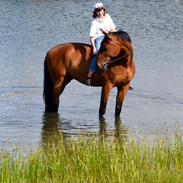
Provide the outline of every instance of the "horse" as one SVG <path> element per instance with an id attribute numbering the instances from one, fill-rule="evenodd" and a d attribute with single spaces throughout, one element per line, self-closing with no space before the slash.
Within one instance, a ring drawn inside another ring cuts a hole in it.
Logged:
<path id="1" fill-rule="evenodd" d="M 98 87 L 102 87 L 100 103 L 99 112 L 99 116 L 102 117 L 106 111 L 106 107 L 110 92 L 115 87 L 117 88 L 117 92 L 115 110 L 115 116 L 120 116 L 124 99 L 129 89 L 131 81 L 134 77 L 135 73 L 135 66 L 133 58 L 133 48 L 131 39 L 128 33 L 122 30 L 114 32 L 104 33 L 105 35 L 98 53 L 96 62 L 97 64 L 97 70 L 92 74 L 91 79 L 91 86 Z M 92 49 L 91 45 L 83 43 L 73 43 L 71 42 L 57 45 L 53 47 L 47 52 L 44 63 L 44 84 L 43 95 L 45 103 L 45 113 L 58 113 L 59 103 L 59 98 L 61 94 L 68 83 L 73 79 L 78 81 L 83 84 L 87 85 L 87 76 L 92 55 Z"/>

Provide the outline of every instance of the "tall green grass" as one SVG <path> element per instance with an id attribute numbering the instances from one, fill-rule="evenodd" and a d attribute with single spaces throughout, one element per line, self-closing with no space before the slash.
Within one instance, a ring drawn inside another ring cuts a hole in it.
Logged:
<path id="1" fill-rule="evenodd" d="M 50 141 L 50 143 L 46 144 L 39 149 L 25 156 L 20 152 L 16 151 L 10 154 L 2 150 L 0 153 L 0 182 L 3 183 L 7 182 L 16 183 L 53 183 L 65 182 L 72 183 L 116 183 L 134 183 L 138 182 L 147 183 L 179 183 L 183 182 L 183 143 L 181 138 L 175 138 L 175 140 L 170 142 L 164 139 L 157 141 L 150 145 L 145 141 L 139 144 L 136 140 L 126 141 L 113 138 L 108 139 L 96 137 L 82 137 L 78 139 L 69 139 L 65 140 L 60 136 L 54 143 Z"/>

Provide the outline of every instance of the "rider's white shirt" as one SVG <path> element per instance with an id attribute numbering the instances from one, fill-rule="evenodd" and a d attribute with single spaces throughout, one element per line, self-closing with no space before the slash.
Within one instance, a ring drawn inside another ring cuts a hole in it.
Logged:
<path id="1" fill-rule="evenodd" d="M 93 20 L 91 24 L 90 32 L 89 36 L 91 37 L 95 37 L 93 38 L 95 39 L 100 36 L 103 35 L 103 34 L 100 29 L 100 28 L 104 30 L 106 32 L 114 31 L 116 27 L 110 15 L 109 14 L 105 14 L 104 18 L 102 19 L 104 20 L 99 19 L 98 17 Z"/>

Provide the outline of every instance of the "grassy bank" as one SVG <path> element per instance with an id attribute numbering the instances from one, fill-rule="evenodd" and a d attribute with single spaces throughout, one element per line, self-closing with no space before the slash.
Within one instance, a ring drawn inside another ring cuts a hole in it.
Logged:
<path id="1" fill-rule="evenodd" d="M 57 143 L 50 143 L 24 157 L 20 152 L 16 151 L 10 154 L 5 153 L 2 149 L 0 153 L 0 183 L 8 182 L 22 182 L 30 183 L 35 182 L 44 183 L 52 182 L 56 183 L 63 182 L 75 183 L 94 182 L 109 183 L 146 182 L 150 183 L 152 182 L 156 183 L 161 182 L 171 183 L 183 182 L 183 143 L 181 138 L 177 138 L 173 143 L 165 140 L 161 140 L 151 145 L 146 142 L 138 144 L 135 140 L 126 142 L 112 138 L 107 140 L 96 138 L 81 138 L 78 140 L 72 139 L 65 141 L 63 138 L 57 139 Z"/>

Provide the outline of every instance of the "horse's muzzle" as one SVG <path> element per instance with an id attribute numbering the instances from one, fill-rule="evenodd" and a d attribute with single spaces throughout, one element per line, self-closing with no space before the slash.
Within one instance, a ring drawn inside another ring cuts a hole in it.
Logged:
<path id="1" fill-rule="evenodd" d="M 98 68 L 104 71 L 107 71 L 108 69 L 109 63 L 103 63 L 101 64 L 97 64 Z"/>
<path id="2" fill-rule="evenodd" d="M 105 71 L 107 71 L 109 67 L 110 58 L 106 58 L 104 62 L 103 63 L 99 63 L 97 64 L 99 68 Z"/>

